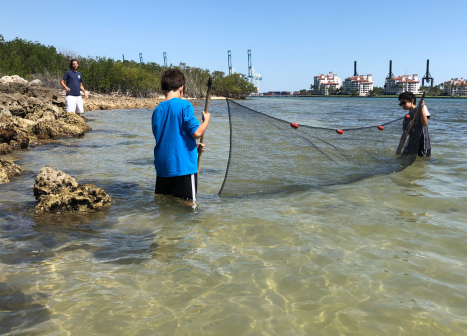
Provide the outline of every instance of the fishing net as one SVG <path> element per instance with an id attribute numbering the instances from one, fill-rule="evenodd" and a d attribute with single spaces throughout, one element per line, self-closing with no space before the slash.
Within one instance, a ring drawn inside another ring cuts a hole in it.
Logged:
<path id="1" fill-rule="evenodd" d="M 289 122 L 258 112 L 227 99 L 230 125 L 230 150 L 227 170 L 223 184 L 219 193 L 222 196 L 234 196 L 270 193 L 314 187 L 349 183 L 357 181 L 373 175 L 390 173 L 400 171 L 413 163 L 417 155 L 422 128 L 420 114 L 413 111 L 409 118 L 403 117 L 380 125 L 340 130 L 300 125 L 296 128 Z M 396 154 L 399 145 L 401 154 Z"/>

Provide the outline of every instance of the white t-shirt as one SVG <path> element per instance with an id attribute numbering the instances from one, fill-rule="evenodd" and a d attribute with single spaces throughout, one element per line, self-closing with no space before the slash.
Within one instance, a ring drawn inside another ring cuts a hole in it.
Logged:
<path id="1" fill-rule="evenodd" d="M 426 105 L 425 104 L 423 109 L 425 113 L 425 114 L 427 117 L 428 119 L 431 115 L 428 110 Z"/>

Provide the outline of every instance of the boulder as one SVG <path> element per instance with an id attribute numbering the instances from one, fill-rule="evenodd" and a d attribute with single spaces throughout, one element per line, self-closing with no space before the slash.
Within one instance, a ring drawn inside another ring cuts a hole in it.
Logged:
<path id="1" fill-rule="evenodd" d="M 4 76 L 1 78 L 0 79 L 0 83 L 8 84 L 15 83 L 26 85 L 28 84 L 28 81 L 24 79 L 17 75 L 12 75 L 14 76 Z"/>
<path id="2" fill-rule="evenodd" d="M 34 195 L 38 202 L 35 208 L 37 212 L 56 212 L 79 211 L 93 211 L 111 202 L 110 196 L 102 189 L 92 184 L 79 184 L 75 179 L 61 171 L 52 169 L 50 166 L 46 166 L 40 170 L 35 180 L 34 189 Z"/>
<path id="3" fill-rule="evenodd" d="M 29 86 L 42 86 L 43 84 L 41 80 L 37 79 L 34 79 L 36 80 L 31 80 L 33 81 L 29 82 Z"/>
<path id="4" fill-rule="evenodd" d="M 8 154 L 12 152 L 12 150 L 8 143 L 0 143 L 0 155 L 4 154 Z"/>
<path id="5" fill-rule="evenodd" d="M 2 159 L 0 159 L 0 184 L 10 182 L 10 179 L 21 174 L 22 170 L 21 169 L 18 165 L 14 164 L 14 162 Z"/>
<path id="6" fill-rule="evenodd" d="M 28 147 L 30 140 L 29 136 L 28 136 L 27 132 L 20 128 L 15 124 L 15 119 L 11 117 L 0 116 L 0 143 L 7 143 L 11 149 L 23 149 Z"/>

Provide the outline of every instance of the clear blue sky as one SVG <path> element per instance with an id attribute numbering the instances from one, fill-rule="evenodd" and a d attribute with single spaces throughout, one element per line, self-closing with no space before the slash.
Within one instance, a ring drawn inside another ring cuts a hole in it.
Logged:
<path id="1" fill-rule="evenodd" d="M 235 72 L 247 73 L 247 50 L 251 48 L 254 69 L 263 76 L 259 91 L 308 89 L 315 75 L 332 71 L 343 79 L 353 74 L 353 61 L 358 60 L 358 74 L 372 73 L 376 86 L 382 86 L 387 75 L 389 59 L 393 59 L 393 73 L 397 75 L 418 73 L 421 78 L 425 72 L 426 60 L 430 58 L 430 72 L 437 84 L 454 77 L 467 77 L 467 40 L 465 36 L 467 25 L 467 1 L 362 1 L 180 1 L 119 1 L 33 1 L 17 0 L 1 2 L 0 33 L 8 40 L 18 37 L 74 51 L 82 55 L 105 56 L 120 59 L 124 53 L 126 59 L 138 60 L 138 53 L 143 53 L 144 61 L 163 62 L 162 53 L 167 52 L 169 63 L 176 64 L 183 62 L 188 65 L 227 72 L 227 50 L 231 50 Z"/>

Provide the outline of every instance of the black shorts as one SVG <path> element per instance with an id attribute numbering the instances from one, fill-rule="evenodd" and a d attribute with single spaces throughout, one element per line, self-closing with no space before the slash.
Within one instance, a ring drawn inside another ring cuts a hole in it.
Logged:
<path id="1" fill-rule="evenodd" d="M 431 157 L 431 148 L 425 149 L 424 138 L 423 134 L 422 134 L 420 139 L 418 152 L 418 156 L 423 157 Z"/>
<path id="2" fill-rule="evenodd" d="M 161 177 L 157 176 L 156 181 L 155 192 L 156 194 L 171 195 L 174 197 L 180 198 L 193 201 L 196 201 L 197 185 L 197 174 L 190 174 L 188 175 L 179 176 L 173 177 Z"/>

